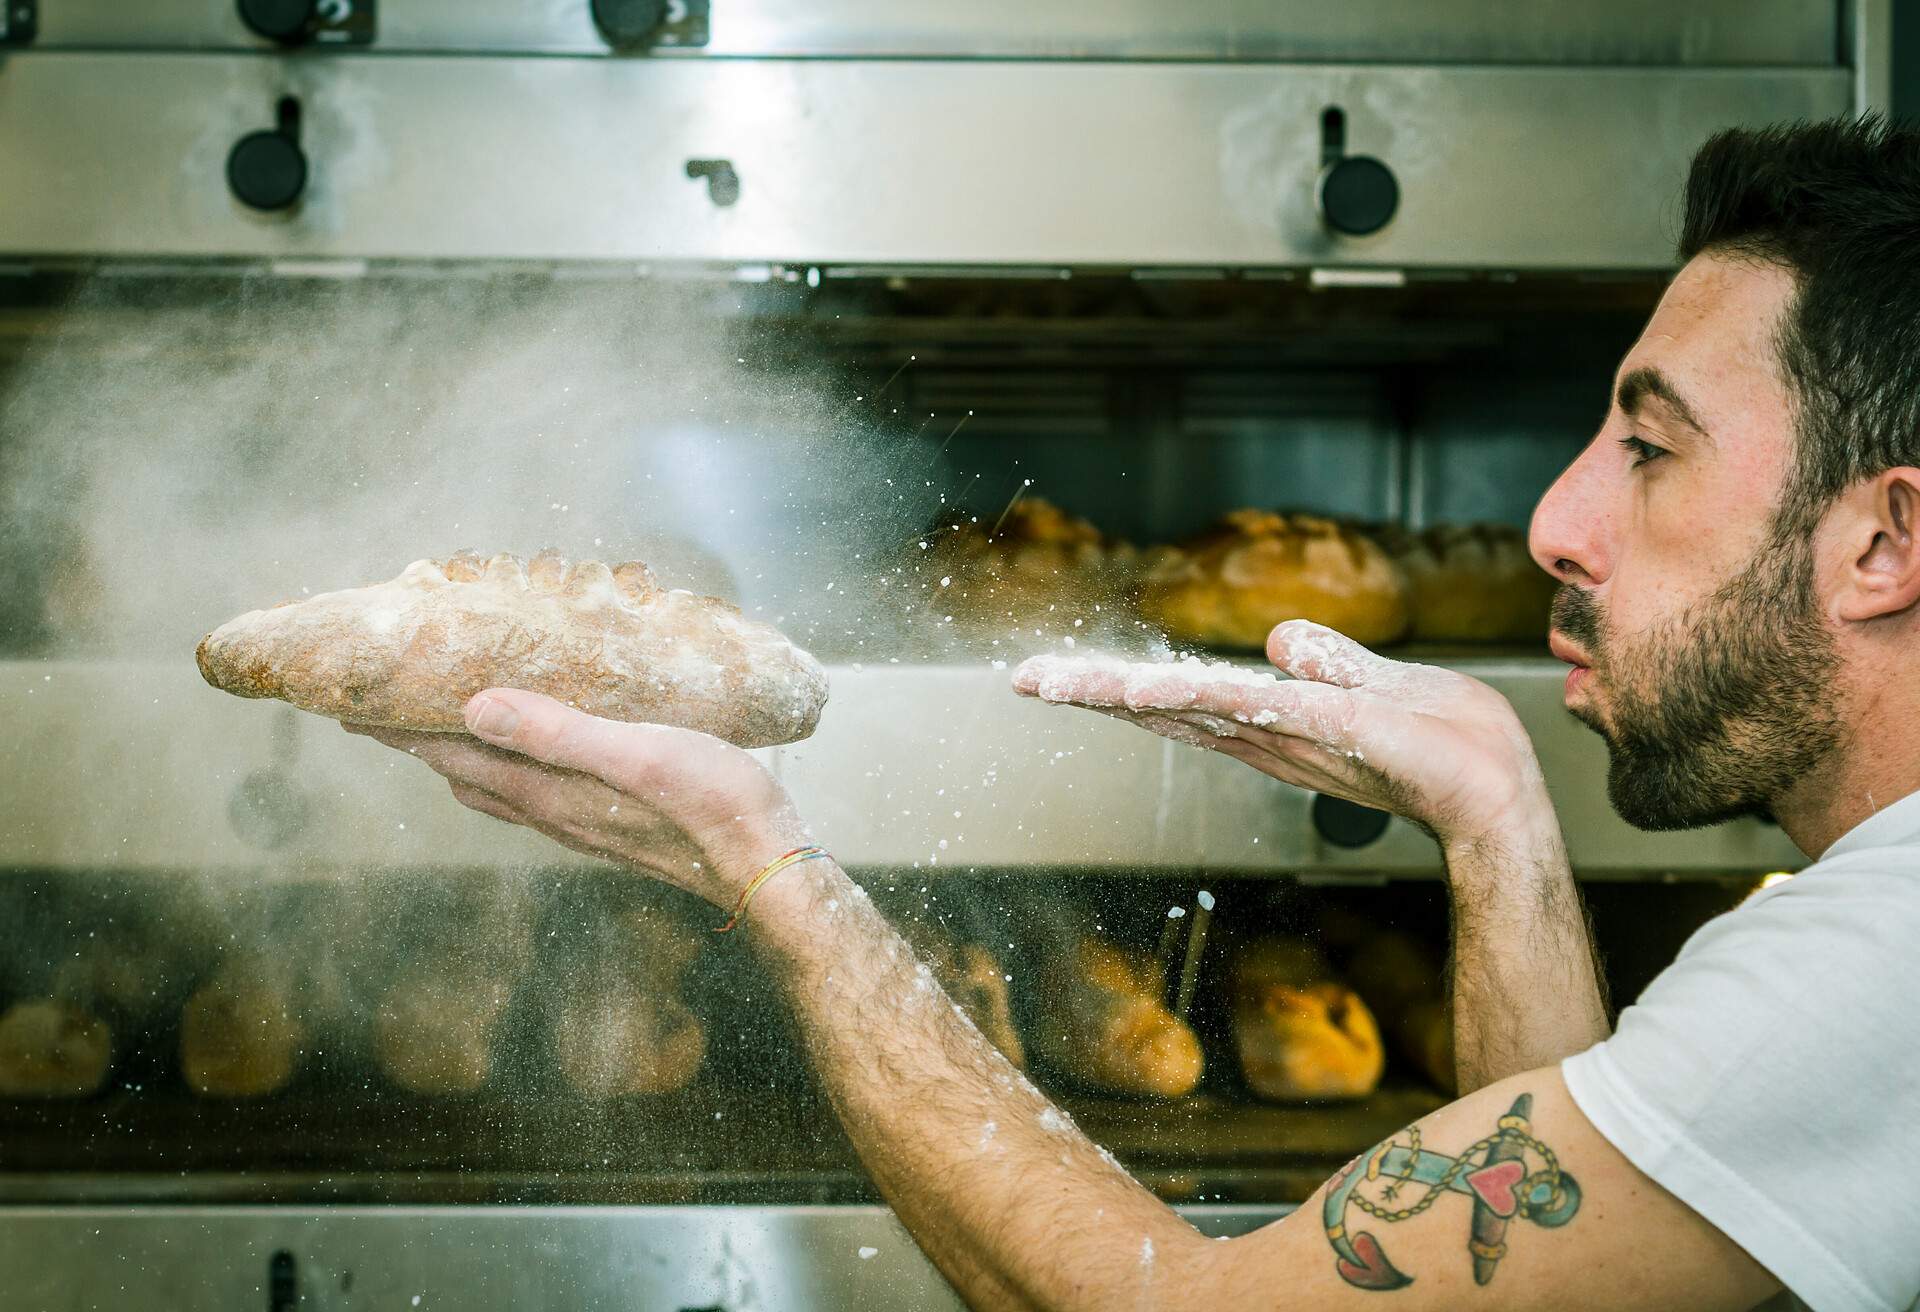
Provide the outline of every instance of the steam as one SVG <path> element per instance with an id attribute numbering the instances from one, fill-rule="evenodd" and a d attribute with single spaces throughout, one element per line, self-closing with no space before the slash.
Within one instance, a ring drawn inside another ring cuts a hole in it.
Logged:
<path id="1" fill-rule="evenodd" d="M 8 603 L 8 649 L 183 658 L 202 634 L 235 613 L 304 594 L 387 579 L 412 560 L 468 547 L 529 553 L 549 545 L 576 557 L 645 558 L 668 584 L 724 595 L 807 640 L 843 625 L 876 556 L 924 526 L 940 480 L 922 444 L 878 421 L 884 410 L 789 336 L 731 313 L 741 289 L 703 284 L 448 280 L 304 283 L 265 279 L 170 285 L 102 278 L 83 288 L 0 393 Z"/>

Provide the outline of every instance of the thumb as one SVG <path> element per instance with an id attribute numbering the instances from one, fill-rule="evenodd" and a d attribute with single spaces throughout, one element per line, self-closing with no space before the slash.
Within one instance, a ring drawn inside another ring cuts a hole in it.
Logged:
<path id="1" fill-rule="evenodd" d="M 467 702 L 463 714 L 468 729 L 482 741 L 555 767 L 587 773 L 607 780 L 620 773 L 635 754 L 634 732 L 644 727 L 597 718 L 545 695 L 521 690 L 495 688 L 478 693 Z"/>

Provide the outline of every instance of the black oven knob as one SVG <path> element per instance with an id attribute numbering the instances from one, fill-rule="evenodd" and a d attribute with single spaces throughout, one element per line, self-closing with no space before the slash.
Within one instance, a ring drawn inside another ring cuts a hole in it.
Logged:
<path id="1" fill-rule="evenodd" d="M 1391 170 L 1379 160 L 1370 156 L 1344 156 L 1327 164 L 1320 176 L 1318 187 L 1318 204 L 1325 223 L 1336 232 L 1351 236 L 1367 236 L 1384 228 L 1396 213 L 1399 197 L 1397 182 Z"/>
<path id="2" fill-rule="evenodd" d="M 622 50 L 644 47 L 654 40 L 666 23 L 668 16 L 668 0 L 590 0 L 590 10 L 593 22 L 609 46 L 617 50 Z"/>
<path id="3" fill-rule="evenodd" d="M 1334 846 L 1348 849 L 1364 847 L 1378 840 L 1386 831 L 1390 817 L 1386 812 L 1328 795 L 1316 794 L 1310 806 L 1310 818 L 1315 830 L 1324 841 Z"/>
<path id="4" fill-rule="evenodd" d="M 239 17 L 247 27 L 260 36 L 285 45 L 297 45 L 309 40 L 318 24 L 320 0 L 238 0 Z"/>
<path id="5" fill-rule="evenodd" d="M 291 207 L 303 193 L 308 177 L 308 161 L 299 143 L 300 103 L 293 97 L 283 97 L 277 108 L 277 125 L 274 129 L 252 132 L 240 138 L 229 152 L 226 171 L 230 189 L 241 202 L 260 211 L 276 211 Z"/>

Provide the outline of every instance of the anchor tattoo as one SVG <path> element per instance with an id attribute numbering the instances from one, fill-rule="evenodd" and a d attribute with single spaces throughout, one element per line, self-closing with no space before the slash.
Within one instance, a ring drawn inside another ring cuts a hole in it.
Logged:
<path id="1" fill-rule="evenodd" d="M 1358 1288 L 1383 1291 L 1403 1288 L 1413 1281 L 1394 1266 L 1371 1231 L 1348 1232 L 1348 1211 L 1353 1208 L 1388 1225 L 1408 1220 L 1426 1211 L 1451 1192 L 1473 1199 L 1469 1248 L 1477 1285 L 1490 1283 L 1505 1252 L 1508 1227 L 1516 1217 L 1550 1229 L 1563 1225 L 1577 1213 L 1582 1195 L 1573 1177 L 1561 1168 L 1554 1153 L 1530 1133 L 1531 1094 L 1521 1094 L 1493 1132 L 1454 1156 L 1424 1150 L 1417 1125 L 1406 1130 L 1406 1144 L 1395 1135 L 1333 1177 L 1323 1205 L 1323 1221 L 1342 1279 Z M 1411 1184 L 1425 1188 L 1405 1207 L 1389 1208 Z"/>

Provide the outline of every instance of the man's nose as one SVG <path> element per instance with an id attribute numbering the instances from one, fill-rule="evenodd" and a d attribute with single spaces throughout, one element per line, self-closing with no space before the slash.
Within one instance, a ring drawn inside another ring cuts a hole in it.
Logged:
<path id="1" fill-rule="evenodd" d="M 1550 487 L 1537 506 L 1531 521 L 1528 547 L 1537 563 L 1557 579 L 1568 584 L 1591 586 L 1605 582 L 1612 569 L 1610 534 L 1612 519 L 1603 439 L 1596 438 Z"/>

